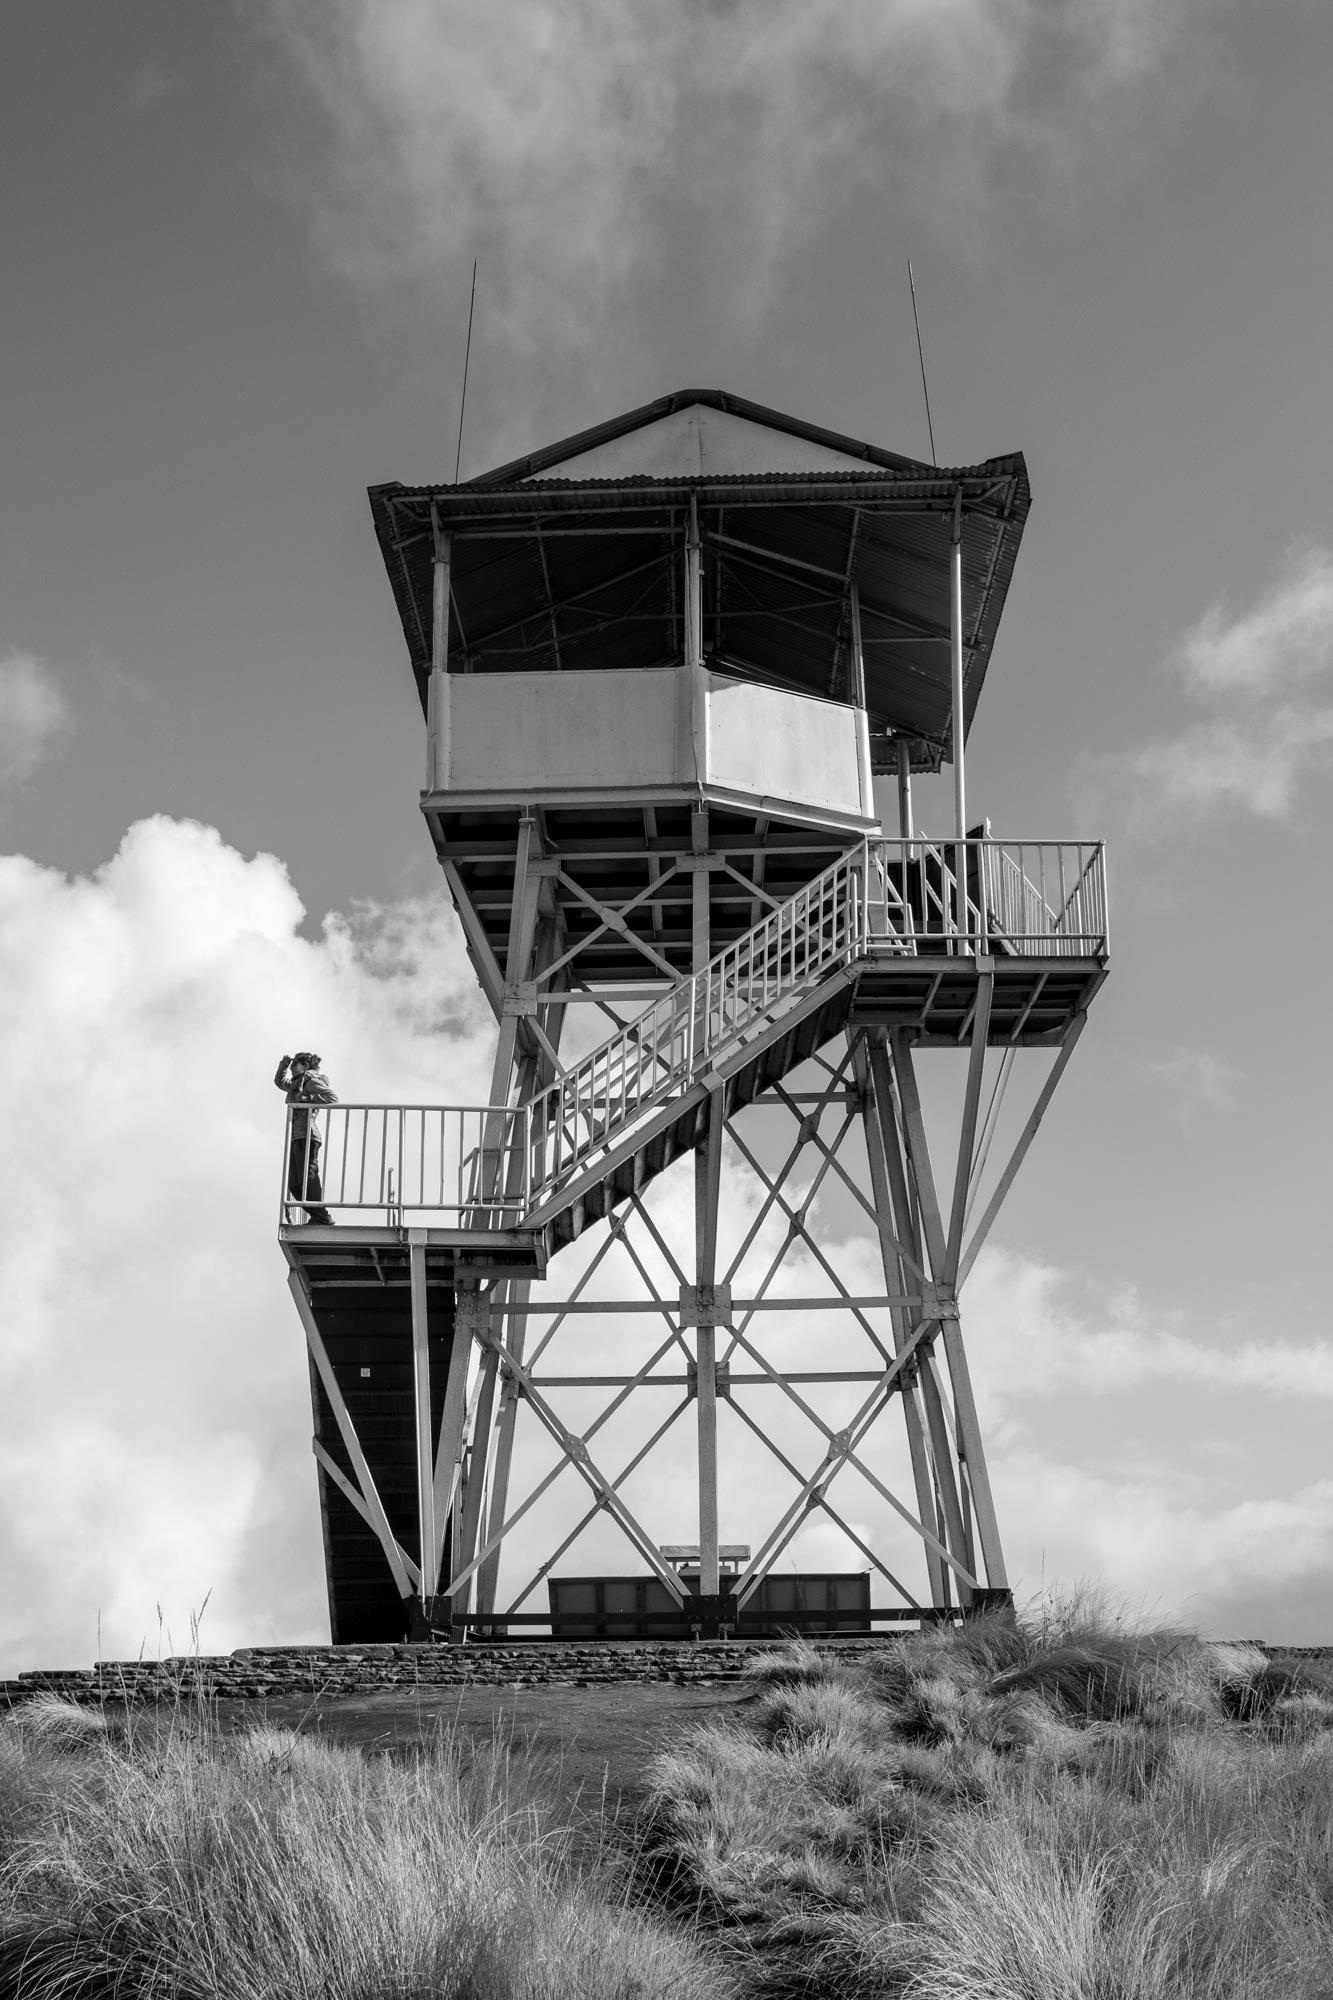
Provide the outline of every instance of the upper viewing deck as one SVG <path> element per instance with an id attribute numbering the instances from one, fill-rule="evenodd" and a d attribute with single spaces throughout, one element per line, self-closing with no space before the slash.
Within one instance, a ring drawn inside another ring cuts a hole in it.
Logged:
<path id="1" fill-rule="evenodd" d="M 964 604 L 962 734 L 972 724 L 1031 499 L 1021 453 L 959 468 L 932 467 L 714 390 L 683 391 L 459 485 L 373 487 L 371 509 L 423 706 L 437 740 L 437 769 L 426 789 L 474 790 L 470 755 L 455 763 L 442 714 L 432 714 L 432 676 L 447 673 L 455 705 L 503 701 L 496 677 L 519 676 L 526 686 L 503 710 L 517 717 L 542 680 L 562 682 L 547 699 L 589 705 L 572 678 L 653 673 L 693 663 L 720 677 L 863 712 L 873 768 L 895 771 L 904 745 L 914 770 L 935 770 L 952 755 L 958 725 L 951 682 L 952 560 L 957 542 Z M 617 738 L 615 758 L 600 764 L 603 785 L 641 783 Z M 485 693 L 459 687 L 473 676 L 492 682 Z M 470 705 L 453 726 L 472 728 Z"/>

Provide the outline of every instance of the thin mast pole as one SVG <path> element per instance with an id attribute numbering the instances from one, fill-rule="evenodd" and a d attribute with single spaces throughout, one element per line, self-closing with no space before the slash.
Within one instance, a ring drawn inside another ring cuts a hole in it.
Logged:
<path id="1" fill-rule="evenodd" d="M 960 842 L 966 835 L 966 815 L 964 749 L 965 734 L 962 605 L 962 490 L 960 486 L 955 492 L 950 565 L 950 626 L 952 681 L 952 740 L 954 777 L 955 833 Z"/>
<path id="2" fill-rule="evenodd" d="M 967 934 L 967 886 L 965 841 L 967 829 L 965 785 L 963 639 L 962 614 L 962 489 L 960 485 L 955 491 L 950 562 L 950 622 L 952 685 L 952 740 L 954 775 L 954 814 L 957 845 L 955 859 L 957 932 L 960 942 Z"/>

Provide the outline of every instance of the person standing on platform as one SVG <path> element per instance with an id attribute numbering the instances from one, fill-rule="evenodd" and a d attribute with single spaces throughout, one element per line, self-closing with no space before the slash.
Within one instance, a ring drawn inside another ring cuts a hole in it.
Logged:
<path id="1" fill-rule="evenodd" d="M 298 1108 L 292 1112 L 287 1191 L 292 1201 L 304 1208 L 309 1223 L 331 1226 L 333 1219 L 324 1203 L 319 1164 L 321 1141 L 318 1128 L 308 1109 Z M 275 1087 L 283 1090 L 288 1104 L 300 1107 L 335 1104 L 338 1100 L 320 1066 L 320 1056 L 310 1052 L 298 1052 L 292 1056 L 283 1055 L 274 1076 Z"/>

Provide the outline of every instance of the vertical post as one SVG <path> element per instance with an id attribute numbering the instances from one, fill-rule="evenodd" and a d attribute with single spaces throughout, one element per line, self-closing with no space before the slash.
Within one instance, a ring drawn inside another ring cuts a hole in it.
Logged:
<path id="1" fill-rule="evenodd" d="M 685 667 L 690 693 L 690 729 L 692 748 L 692 773 L 695 783 L 702 787 L 708 776 L 707 693 L 703 657 L 702 568 L 697 498 L 692 493 L 686 551 L 685 596 Z"/>
<path id="2" fill-rule="evenodd" d="M 518 1040 L 521 1004 L 517 989 L 529 974 L 537 920 L 541 880 L 530 865 L 542 855 L 542 843 L 534 814 L 527 810 L 519 818 L 508 940 L 504 971 L 505 982 L 491 1090 L 491 1105 L 498 1108 L 509 1105 Z M 503 1151 L 504 1120 L 488 1120 L 487 1146 Z"/>
<path id="3" fill-rule="evenodd" d="M 719 1590 L 719 1543 L 716 1405 L 716 1326 L 713 1317 L 715 1306 L 703 1307 L 696 1330 L 696 1359 L 700 1564 L 700 1592 L 715 1597 Z M 708 1134 L 696 1157 L 696 1282 L 702 1296 L 713 1293 L 716 1283 L 717 1231 L 724 1118 L 722 1093 L 720 1089 L 710 1095 Z"/>
<path id="4" fill-rule="evenodd" d="M 714 1324 L 701 1321 L 696 1328 L 696 1365 L 699 1518 L 701 1563 L 700 1592 L 715 1597 L 719 1589 L 716 1415 L 716 1332 Z M 721 1092 L 710 1096 L 708 1133 L 695 1155 L 696 1285 L 702 1291 L 715 1285 L 723 1110 Z M 711 872 L 705 864 L 709 834 L 707 810 L 692 816 L 692 842 L 696 863 L 693 873 L 692 964 L 696 975 L 707 966 L 711 952 Z M 699 1035 L 707 1033 L 707 993 L 699 997 Z"/>
<path id="5" fill-rule="evenodd" d="M 480 1344 L 489 1323 L 489 1295 L 461 1288 L 455 1292 L 454 1328 L 434 1463 L 433 1500 L 436 1539 L 432 1555 L 434 1582 L 431 1588 L 436 1589 L 444 1560 L 446 1531 L 452 1519 L 451 1553 L 456 1556 L 458 1541 L 458 1512 L 465 1446 L 467 1388 L 473 1344 Z M 450 1639 L 461 1639 L 464 1628 L 452 1627 Z"/>
<path id="6" fill-rule="evenodd" d="M 952 683 L 952 707 L 951 728 L 954 774 L 954 808 L 956 847 L 955 860 L 957 927 L 960 938 L 967 932 L 966 832 L 965 747 L 962 598 L 962 486 L 955 491 L 950 563 L 950 628 Z"/>
<path id="7" fill-rule="evenodd" d="M 911 782 L 910 746 L 907 737 L 899 736 L 896 742 L 898 799 L 900 835 L 904 843 L 910 843 L 914 838 L 913 804 Z M 904 859 L 910 859 L 910 854 L 905 848 Z"/>
<path id="8" fill-rule="evenodd" d="M 434 1480 L 434 1441 L 432 1427 L 428 1309 L 424 1231 L 410 1230 L 409 1235 L 410 1290 L 416 1442 L 421 1595 L 423 1614 L 429 1620 L 438 1582 Z"/>
<path id="9" fill-rule="evenodd" d="M 861 810 L 866 819 L 875 817 L 868 723 L 864 655 L 858 585 L 853 578 L 849 585 L 849 600 L 851 619 L 851 675 L 850 698 L 856 713 L 858 775 Z"/>
<path id="10" fill-rule="evenodd" d="M 451 535 L 441 530 L 437 505 L 432 501 L 433 566 L 431 670 L 428 683 L 427 724 L 428 735 L 427 790 L 433 792 L 440 788 L 447 775 L 446 713 L 447 699 L 446 677 L 447 671 L 450 588 Z"/>
<path id="11" fill-rule="evenodd" d="M 952 712 L 951 725 L 954 777 L 955 836 L 961 842 L 966 836 L 966 816 L 964 743 L 965 729 L 964 701 L 962 601 L 962 490 L 960 486 L 955 493 L 950 562 L 950 624 L 952 687 Z"/>
<path id="12" fill-rule="evenodd" d="M 929 1157 L 920 1100 L 910 1044 L 905 1030 L 893 1033 L 894 1058 L 901 1099 L 908 1158 L 916 1188 L 933 1277 L 946 1293 L 949 1309 L 942 1315 L 944 1344 L 954 1396 L 958 1454 L 969 1483 L 989 1587 L 1006 1588 L 1007 1580 L 973 1394 L 957 1317 L 958 1262 L 950 1254 Z"/>
<path id="13" fill-rule="evenodd" d="M 911 1289 L 910 1278 L 894 1244 L 891 1230 L 896 1228 L 902 1241 L 910 1240 L 913 1219 L 904 1193 L 895 1205 L 890 1180 L 888 1150 L 881 1121 L 894 1120 L 892 1100 L 877 1088 L 867 1047 L 868 1033 L 877 1035 L 880 1077 L 886 1085 L 888 1072 L 882 1044 L 883 1030 L 856 1030 L 852 1056 L 861 1098 L 861 1114 L 868 1155 L 886 1290 L 899 1295 Z M 908 1440 L 919 1517 L 937 1535 L 941 1532 L 917 1392 L 917 1367 L 907 1370 L 899 1385 Z M 931 1603 L 943 1605 L 946 1570 L 935 1550 L 927 1543 L 925 1553 Z M 901 1352 L 912 1332 L 912 1320 L 907 1308 L 897 1304 L 890 1309 L 896 1351 Z"/>
<path id="14" fill-rule="evenodd" d="M 701 668 L 703 657 L 702 632 L 701 549 L 698 520 L 697 496 L 692 494 L 690 500 L 690 521 L 686 547 L 685 640 L 686 663 L 692 668 Z"/>
<path id="15" fill-rule="evenodd" d="M 488 1519 L 484 1533 L 488 1541 L 497 1535 L 506 1517 L 515 1428 L 520 1390 L 517 1380 L 506 1371 L 502 1371 L 499 1388 L 500 1404 L 493 1447 Z M 506 1302 L 507 1329 L 502 1318 L 499 1329 L 509 1350 L 520 1362 L 524 1352 L 531 1285 L 527 1279 L 511 1281 Z M 496 1546 L 478 1568 L 477 1612 L 489 1616 L 495 1608 L 501 1550 Z M 472 1560 L 475 1550 L 465 1558 Z"/>

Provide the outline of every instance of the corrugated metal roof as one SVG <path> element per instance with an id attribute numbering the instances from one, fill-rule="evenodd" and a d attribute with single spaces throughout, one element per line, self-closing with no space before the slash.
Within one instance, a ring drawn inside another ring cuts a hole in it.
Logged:
<path id="1" fill-rule="evenodd" d="M 468 483 L 475 487 L 491 487 L 514 483 L 650 425 L 678 411 L 698 405 L 740 417 L 774 431 L 894 469 L 925 469 L 920 461 L 832 431 L 717 389 L 684 389 L 620 415 L 480 475 Z"/>

